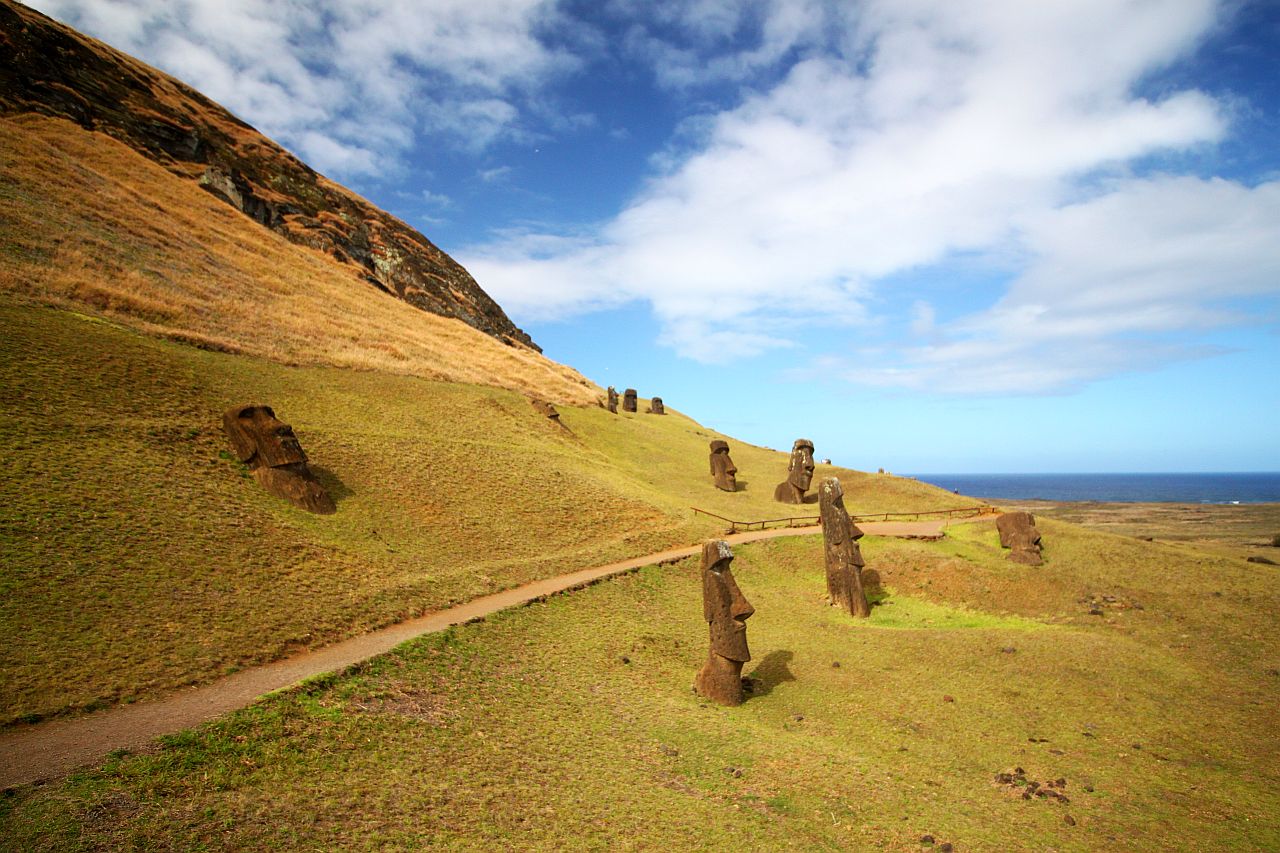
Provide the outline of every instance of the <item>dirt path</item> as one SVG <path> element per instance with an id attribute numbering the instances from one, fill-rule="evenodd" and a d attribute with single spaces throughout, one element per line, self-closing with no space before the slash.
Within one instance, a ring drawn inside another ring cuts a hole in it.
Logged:
<path id="1" fill-rule="evenodd" d="M 589 584 L 606 577 L 699 554 L 700 544 L 661 552 L 543 580 L 479 598 L 445 610 L 383 628 L 336 644 L 251 669 L 153 701 L 117 707 L 82 717 L 40 723 L 0 735 L 0 788 L 57 778 L 77 767 L 95 763 L 115 749 L 141 749 L 158 736 L 187 729 L 248 704 L 261 695 L 296 684 L 303 679 L 338 670 L 386 652 L 405 641 L 549 595 Z M 941 535 L 945 521 L 922 521 L 918 522 L 871 522 L 858 525 L 868 535 L 916 537 Z M 724 537 L 732 544 L 821 532 L 819 526 L 749 531 Z"/>

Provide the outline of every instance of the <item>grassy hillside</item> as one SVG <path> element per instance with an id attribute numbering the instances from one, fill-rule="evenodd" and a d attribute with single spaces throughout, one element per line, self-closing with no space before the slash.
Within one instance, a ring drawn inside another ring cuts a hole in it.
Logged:
<path id="1" fill-rule="evenodd" d="M 519 583 L 697 541 L 723 525 L 690 513 L 691 504 L 737 519 L 769 518 L 794 512 L 771 501 L 772 485 L 785 477 L 785 455 L 735 443 L 733 452 L 747 490 L 731 495 L 714 489 L 707 467 L 709 432 L 681 415 L 611 415 L 599 407 L 561 408 L 568 433 L 535 412 L 526 398 L 510 391 L 372 371 L 285 366 L 258 358 L 203 350 L 146 336 L 90 317 L 23 304 L 0 298 L 0 447 L 0 642 L 6 650 L 0 672 L 0 721 L 7 722 L 140 698 Z M 228 454 L 219 419 L 226 408 L 251 401 L 268 402 L 294 428 L 320 477 L 338 501 L 336 516 L 315 516 L 267 495 Z M 954 506 L 959 498 L 913 481 L 843 472 L 852 511 Z"/>
<path id="2" fill-rule="evenodd" d="M 755 693 L 738 709 L 707 705 L 688 690 L 707 646 L 695 561 L 649 570 L 413 642 L 357 670 L 275 695 L 212 725 L 168 739 L 155 753 L 121 756 L 56 786 L 23 789 L 0 802 L 0 846 L 23 850 L 181 847 L 327 849 L 349 848 L 802 849 L 921 849 L 925 835 L 963 850 L 1275 849 L 1280 843 L 1280 747 L 1276 700 L 1280 645 L 1271 627 L 1280 599 L 1272 570 L 1181 546 L 1155 545 L 1046 521 L 1046 566 L 1032 569 L 1005 561 L 990 522 L 966 526 L 939 543 L 872 540 L 864 550 L 885 588 L 871 619 L 859 624 L 824 605 L 820 539 L 778 540 L 739 548 L 734 574 L 757 610 L 748 625 Z M 1032 782 L 1049 783 L 1063 796 L 1022 798 Z M 1104 603 L 1101 616 L 1089 614 L 1091 596 Z"/>

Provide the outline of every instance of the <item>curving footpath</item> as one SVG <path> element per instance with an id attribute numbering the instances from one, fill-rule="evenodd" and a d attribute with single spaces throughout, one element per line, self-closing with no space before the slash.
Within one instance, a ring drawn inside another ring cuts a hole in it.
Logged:
<path id="1" fill-rule="evenodd" d="M 113 750 L 143 748 L 158 736 L 178 732 L 245 706 L 267 693 L 294 685 L 304 679 L 339 670 L 384 653 L 413 638 L 471 621 L 545 596 L 588 585 L 598 580 L 651 565 L 676 561 L 700 553 L 701 544 L 661 552 L 541 580 L 473 600 L 447 609 L 383 628 L 326 647 L 253 668 L 155 701 L 120 706 L 81 717 L 39 723 L 0 735 L 0 789 L 57 778 L 78 767 L 96 763 Z M 886 536 L 929 537 L 941 535 L 945 521 L 869 522 L 858 525 L 866 534 Z M 820 526 L 753 531 L 724 536 L 732 545 L 765 539 L 819 533 Z"/>

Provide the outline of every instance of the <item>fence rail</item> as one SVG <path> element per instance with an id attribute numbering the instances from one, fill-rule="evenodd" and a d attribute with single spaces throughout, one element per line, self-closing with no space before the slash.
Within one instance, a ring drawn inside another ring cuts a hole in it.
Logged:
<path id="1" fill-rule="evenodd" d="M 987 505 L 974 506 L 943 510 L 927 510 L 912 512 L 890 513 L 880 513 L 849 516 L 854 523 L 897 520 L 902 521 L 918 521 L 928 517 L 959 518 L 974 517 L 994 512 L 994 507 Z M 691 507 L 692 511 L 729 523 L 729 533 L 756 529 L 763 530 L 772 525 L 783 527 L 810 526 L 820 523 L 818 516 L 780 518 L 755 521 L 737 521 L 697 507 Z"/>

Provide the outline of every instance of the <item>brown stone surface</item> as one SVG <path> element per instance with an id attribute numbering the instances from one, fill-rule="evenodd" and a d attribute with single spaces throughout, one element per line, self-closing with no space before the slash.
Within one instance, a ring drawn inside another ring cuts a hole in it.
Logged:
<path id="1" fill-rule="evenodd" d="M 742 665 L 751 659 L 747 643 L 745 621 L 755 612 L 737 585 L 730 567 L 734 555 L 725 540 L 708 540 L 702 547 L 702 567 L 704 615 L 710 630 L 710 647 L 707 661 L 696 676 L 694 688 L 698 694 L 724 705 L 737 705 L 743 702 Z"/>
<path id="2" fill-rule="evenodd" d="M 335 512 L 336 508 L 331 498 L 309 469 L 306 456 L 290 426 L 280 421 L 270 407 L 261 405 L 246 405 L 230 409 L 223 414 L 223 424 L 236 458 L 247 465 L 258 482 L 269 493 L 287 500 L 300 507 L 316 513 L 327 514 Z"/>
<path id="3" fill-rule="evenodd" d="M 502 341 L 538 349 L 461 265 L 408 225 L 324 177 L 216 103 L 172 77 L 19 4 L 0 1 L 0 114 L 32 112 L 71 120 L 86 129 L 114 137 L 177 175 L 188 179 L 287 240 L 320 250 L 355 268 L 373 286 L 428 312 L 458 319 Z"/>
<path id="4" fill-rule="evenodd" d="M 788 466 L 788 479 L 775 488 L 774 499 L 779 502 L 794 504 L 800 504 L 804 502 L 805 493 L 810 486 L 815 466 L 813 456 L 814 444 L 807 439 L 801 438 L 794 442 Z"/>
<path id="5" fill-rule="evenodd" d="M 618 395 L 615 388 L 612 386 L 607 387 L 607 394 L 606 407 L 609 412 L 617 414 L 618 409 Z"/>
<path id="6" fill-rule="evenodd" d="M 625 389 L 623 399 L 623 411 L 635 413 L 637 410 L 637 393 L 635 389 Z"/>
<path id="7" fill-rule="evenodd" d="M 824 537 L 827 590 L 831 603 L 856 617 L 870 616 L 870 608 L 863 586 L 862 570 L 865 564 L 857 541 L 864 533 L 853 523 L 843 503 L 843 491 L 839 480 L 835 477 L 824 479 L 820 486 L 820 516 Z"/>
<path id="8" fill-rule="evenodd" d="M 732 492 L 736 491 L 736 467 L 730 458 L 728 443 L 722 440 L 712 440 L 710 444 L 710 472 L 714 479 L 715 486 L 722 490 Z"/>
<path id="9" fill-rule="evenodd" d="M 1002 548 L 1012 549 L 1008 559 L 1022 564 L 1036 566 L 1042 564 L 1041 547 L 1041 536 L 1035 525 L 1035 518 L 1030 512 L 1016 511 L 998 515 L 996 522 Z"/>
<path id="10" fill-rule="evenodd" d="M 665 415 L 665 410 L 663 402 L 660 397 L 652 397 L 650 403 L 648 413 L 660 415 Z"/>
<path id="11" fill-rule="evenodd" d="M 553 404 L 538 398 L 531 398 L 530 402 L 532 406 L 538 413 L 551 420 L 557 425 L 564 429 L 568 429 L 567 425 L 562 422 L 560 414 Z"/>

